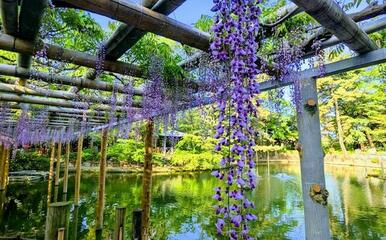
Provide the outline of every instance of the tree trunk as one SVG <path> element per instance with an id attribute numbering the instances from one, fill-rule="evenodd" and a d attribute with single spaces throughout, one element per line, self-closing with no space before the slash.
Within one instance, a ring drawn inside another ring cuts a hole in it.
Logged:
<path id="1" fill-rule="evenodd" d="M 304 204 L 305 226 L 306 239 L 313 240 L 322 240 L 331 239 L 329 224 L 328 210 L 326 206 L 326 200 L 327 193 L 325 189 L 324 160 L 324 154 L 322 150 L 319 111 L 317 104 L 317 88 L 315 79 L 301 79 L 300 82 L 300 91 L 301 101 L 298 106 L 301 110 L 297 117 L 299 136 L 299 146 L 298 148 L 300 156 L 302 185 L 302 191 Z M 311 102 L 315 103 L 312 105 L 308 104 Z"/>
<path id="2" fill-rule="evenodd" d="M 152 148 L 153 130 L 154 124 L 152 119 L 148 119 L 146 127 L 145 139 L 145 149 L 144 166 L 144 170 L 142 184 L 142 192 L 141 207 L 143 211 L 142 218 L 142 230 L 141 232 L 142 240 L 147 240 L 149 237 L 150 213 L 151 199 L 152 171 Z"/>
<path id="3" fill-rule="evenodd" d="M 377 150 L 376 149 L 376 148 L 371 135 L 368 130 L 365 130 L 365 134 L 371 149 Z"/>
<path id="4" fill-rule="evenodd" d="M 344 155 L 347 155 L 347 151 L 344 142 L 344 138 L 343 131 L 341 123 L 339 109 L 338 102 L 337 98 L 334 97 L 335 114 L 336 118 L 337 129 L 337 133 L 340 147 Z"/>

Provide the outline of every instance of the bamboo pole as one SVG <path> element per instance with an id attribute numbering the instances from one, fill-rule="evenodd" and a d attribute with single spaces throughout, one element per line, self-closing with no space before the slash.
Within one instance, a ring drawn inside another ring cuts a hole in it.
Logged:
<path id="1" fill-rule="evenodd" d="M 69 231 L 69 224 L 70 214 L 71 202 L 57 202 L 59 203 L 55 203 L 49 204 L 47 212 L 45 231 L 45 236 L 44 240 L 57 240 L 59 236 L 60 238 L 62 235 L 60 234 L 63 234 L 63 239 L 66 240 L 68 239 Z M 61 232 L 64 230 L 64 234 L 59 232 Z"/>
<path id="2" fill-rule="evenodd" d="M 67 143 L 66 141 L 65 159 L 64 171 L 63 186 L 63 198 L 65 202 L 67 200 L 68 182 L 68 176 L 70 152 L 71 145 L 69 141 Z"/>
<path id="3" fill-rule="evenodd" d="M 77 155 L 75 167 L 76 167 L 75 182 L 74 205 L 79 205 L 80 195 L 81 174 L 81 164 L 83 149 L 83 140 L 84 136 L 82 133 L 79 137 L 78 142 Z"/>
<path id="4" fill-rule="evenodd" d="M 45 43 L 39 42 L 35 44 L 33 42 L 14 37 L 6 34 L 0 34 L 0 49 L 8 51 L 16 52 L 29 55 L 35 55 L 37 51 L 41 49 L 45 46 L 48 59 L 53 59 L 59 61 L 67 62 L 82 66 L 92 68 L 96 68 L 98 60 L 98 57 L 89 54 L 68 49 L 56 45 Z M 118 61 L 113 61 L 105 60 L 103 66 L 103 70 L 138 77 L 142 77 L 143 73 L 138 66 Z"/>
<path id="5" fill-rule="evenodd" d="M 52 141 L 51 140 L 50 147 L 50 164 L 49 168 L 48 183 L 48 184 L 47 203 L 50 204 L 51 202 L 52 184 L 53 176 L 54 172 L 54 168 L 55 152 L 55 143 Z"/>
<path id="6" fill-rule="evenodd" d="M 3 189 L 6 189 L 8 185 L 9 181 L 9 168 L 10 162 L 9 164 L 10 158 L 10 154 L 11 148 L 6 148 L 5 160 L 4 173 L 4 182 Z"/>
<path id="7" fill-rule="evenodd" d="M 127 107 L 117 106 L 113 107 L 109 105 L 100 104 L 92 105 L 84 102 L 67 100 L 55 98 L 51 98 L 29 95 L 25 94 L 21 95 L 10 93 L 0 93 L 0 101 L 9 102 L 28 103 L 33 104 L 37 104 L 49 106 L 65 107 L 69 108 L 90 109 L 94 109 L 102 111 L 111 111 L 113 110 L 119 112 L 124 112 L 128 111 L 131 107 Z"/>
<path id="8" fill-rule="evenodd" d="M 0 147 L 0 191 L 2 191 L 6 189 L 4 188 L 3 187 L 4 183 L 3 183 L 5 180 L 3 176 L 5 172 L 5 156 L 6 152 L 5 147 L 6 146 L 2 145 Z"/>
<path id="9" fill-rule="evenodd" d="M 71 77 L 62 75 L 55 74 L 55 75 L 49 73 L 36 71 L 31 71 L 30 69 L 3 64 L 0 64 L 0 74 L 8 76 L 21 77 L 28 78 L 49 83 L 66 85 L 75 86 L 82 88 L 86 88 L 105 91 L 115 91 L 118 93 L 127 93 L 129 90 L 133 95 L 137 95 L 139 96 L 143 95 L 143 89 L 137 88 L 128 89 L 122 84 L 115 84 L 106 82 L 99 80 L 91 80 L 84 78 Z M 1 43 L 1 34 L 0 36 L 0 45 Z"/>
<path id="10" fill-rule="evenodd" d="M 141 207 L 143 211 L 142 218 L 142 223 L 141 236 L 143 240 L 148 239 L 149 235 L 150 219 L 151 195 L 152 175 L 152 150 L 153 152 L 152 145 L 153 133 L 154 123 L 152 119 L 148 119 L 146 125 L 145 140 L 144 138 L 145 144 L 144 169 L 142 184 L 142 188 Z"/>
<path id="11" fill-rule="evenodd" d="M 22 86 L 11 84 L 4 83 L 0 83 L 0 92 L 23 94 L 44 97 L 57 98 L 61 99 L 78 101 L 80 100 L 88 102 L 96 103 L 101 104 L 116 104 L 116 106 L 122 106 L 126 104 L 123 100 L 120 99 L 113 103 L 113 101 L 109 98 L 99 96 L 87 95 L 79 93 L 74 93 L 66 91 L 50 90 L 30 85 Z M 140 107 L 140 102 L 134 100 L 132 106 L 136 107 Z"/>
<path id="12" fill-rule="evenodd" d="M 108 142 L 108 129 L 104 129 L 102 130 L 101 143 L 101 154 L 100 161 L 99 180 L 98 197 L 96 213 L 96 231 L 101 231 L 103 228 L 103 217 L 105 201 L 105 188 L 106 166 L 106 158 Z"/>
<path id="13" fill-rule="evenodd" d="M 60 168 L 62 152 L 62 144 L 60 140 L 57 145 L 57 152 L 56 165 L 55 182 L 55 186 L 59 186 L 60 174 Z"/>

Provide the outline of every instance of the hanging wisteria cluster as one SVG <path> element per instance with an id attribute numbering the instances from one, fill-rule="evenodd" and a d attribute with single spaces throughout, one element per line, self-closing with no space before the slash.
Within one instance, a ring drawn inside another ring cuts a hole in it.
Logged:
<path id="1" fill-rule="evenodd" d="M 256 109 L 259 104 L 257 97 L 259 93 L 259 85 L 255 78 L 259 71 L 256 64 L 258 44 L 256 40 L 259 29 L 259 16 L 261 12 L 259 6 L 260 0 L 214 0 L 214 6 L 212 10 L 217 13 L 214 28 L 214 38 L 210 48 L 213 59 L 218 63 L 223 65 L 224 69 L 229 68 L 229 81 L 227 86 L 220 86 L 217 91 L 218 99 L 219 121 L 216 136 L 219 140 L 215 150 L 221 152 L 224 156 L 221 161 L 222 170 L 213 172 L 214 176 L 225 182 L 225 187 L 216 187 L 214 198 L 219 202 L 215 207 L 218 218 L 216 225 L 218 234 L 233 239 L 251 239 L 247 223 L 257 219 L 250 211 L 255 205 L 247 199 L 247 192 L 256 187 L 256 181 L 254 156 L 255 134 L 251 121 L 251 117 L 257 117 Z"/>

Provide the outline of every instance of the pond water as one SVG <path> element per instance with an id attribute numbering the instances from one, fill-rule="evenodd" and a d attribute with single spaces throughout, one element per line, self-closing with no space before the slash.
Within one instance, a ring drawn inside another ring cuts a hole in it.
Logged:
<path id="1" fill-rule="evenodd" d="M 151 220 L 154 239 L 184 240 L 189 239 L 216 239 L 214 224 L 215 218 L 211 207 L 214 203 L 212 199 L 213 190 L 218 184 L 217 180 L 208 173 L 183 173 L 170 175 L 158 175 L 153 177 Z M 386 235 L 386 186 L 383 181 L 376 179 L 367 179 L 363 168 L 341 167 L 326 167 L 326 173 L 327 188 L 330 192 L 329 203 L 330 220 L 331 230 L 335 239 L 384 239 Z M 257 189 L 252 195 L 256 205 L 257 222 L 252 226 L 253 232 L 257 239 L 304 239 L 304 225 L 299 166 L 271 165 L 269 172 L 266 166 L 259 166 L 259 181 Z M 18 235 L 40 239 L 44 234 L 45 215 L 46 209 L 47 181 L 28 185 L 10 185 L 5 198 L 3 195 L 3 211 L 0 211 L 0 236 L 9 235 Z M 106 202 L 104 235 L 108 236 L 111 232 L 115 218 L 115 206 L 127 206 L 129 213 L 140 206 L 141 176 L 132 174 L 108 174 L 106 181 Z M 98 176 L 87 174 L 82 177 L 80 208 L 76 209 L 72 208 L 72 216 L 70 220 L 71 230 L 71 239 L 95 239 L 94 231 Z M 127 214 L 126 223 L 126 240 L 131 227 L 131 214 Z M 70 184 L 69 192 L 73 193 L 73 175 Z M 70 193 L 69 200 L 73 199 Z"/>

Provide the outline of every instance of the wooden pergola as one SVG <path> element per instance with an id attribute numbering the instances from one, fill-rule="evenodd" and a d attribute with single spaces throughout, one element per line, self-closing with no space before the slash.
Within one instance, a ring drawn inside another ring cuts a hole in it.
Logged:
<path id="1" fill-rule="evenodd" d="M 71 127 L 76 129 L 74 138 L 78 138 L 78 154 L 76 163 L 75 206 L 79 201 L 81 153 L 84 133 L 102 130 L 102 150 L 99 201 L 97 213 L 97 229 L 102 229 L 104 184 L 106 162 L 107 128 L 118 126 L 145 119 L 141 113 L 142 101 L 133 101 L 131 108 L 135 114 L 131 119 L 119 118 L 114 123 L 110 123 L 102 116 L 109 112 L 114 111 L 118 114 L 127 110 L 122 101 L 118 101 L 115 108 L 111 108 L 111 99 L 83 93 L 82 89 L 88 89 L 111 92 L 115 91 L 123 95 L 128 95 L 127 90 L 123 84 L 111 84 L 98 79 L 96 72 L 98 57 L 92 55 L 48 43 L 44 43 L 44 39 L 36 39 L 44 11 L 47 6 L 47 0 L 35 0 L 21 1 L 20 11 L 18 0 L 1 0 L 1 15 L 3 22 L 3 31 L 0 35 L 0 49 L 18 53 L 16 66 L 0 64 L 0 75 L 15 77 L 19 80 L 12 82 L 0 82 L 0 103 L 7 103 L 10 109 L 25 109 L 26 104 L 32 108 L 36 105 L 44 105 L 49 113 L 46 120 L 53 133 Z M 57 0 L 52 2 L 58 8 L 76 8 L 102 15 L 121 22 L 120 26 L 105 44 L 106 54 L 103 71 L 140 78 L 144 75 L 139 66 L 117 60 L 148 32 L 168 38 L 197 49 L 196 53 L 189 58 L 181 62 L 180 66 L 188 70 L 197 67 L 200 61 L 200 57 L 209 51 L 210 35 L 169 17 L 171 13 L 183 4 L 186 0 L 144 0 L 141 6 L 128 1 L 110 0 Z M 304 52 L 303 58 L 309 58 L 315 54 L 311 46 L 317 40 L 322 40 L 320 44 L 322 49 L 342 43 L 358 54 L 354 57 L 325 65 L 323 76 L 334 75 L 352 70 L 386 62 L 386 49 L 381 49 L 369 38 L 369 34 L 386 28 L 386 17 L 379 17 L 386 13 L 386 4 L 374 4 L 359 12 L 347 14 L 332 0 L 292 0 L 295 5 L 281 9 L 278 19 L 273 23 L 262 24 L 262 30 L 267 35 L 272 34 L 273 29 L 295 15 L 306 12 L 320 23 L 319 31 L 308 35 L 301 47 Z M 298 115 L 299 147 L 301 162 L 304 207 L 307 239 L 330 239 L 327 207 L 313 200 L 309 195 L 310 190 L 325 189 L 325 184 L 319 115 L 317 104 L 316 80 L 321 74 L 320 68 L 312 68 L 293 73 L 295 78 L 300 79 L 302 106 L 304 111 L 308 103 L 316 107 L 316 114 L 311 114 L 305 111 Z M 32 58 L 43 46 L 47 49 L 47 58 L 90 68 L 86 75 L 80 78 L 31 70 Z M 275 80 L 275 76 L 281 71 L 272 63 L 267 72 L 273 79 L 261 83 L 261 91 L 267 91 L 293 84 L 293 77 L 286 81 Z M 202 105 L 214 103 L 211 93 L 203 94 L 207 97 L 188 102 L 180 101 L 175 109 L 182 110 Z M 34 86 L 28 83 L 29 79 L 55 84 L 72 86 L 71 91 L 58 91 Z M 205 92 L 205 82 L 185 80 L 185 84 L 197 92 Z M 145 161 L 151 162 L 151 132 L 152 123 L 149 122 L 147 140 Z M 142 99 L 145 93 L 143 86 L 130 89 L 130 95 Z M 55 143 L 51 142 L 51 154 L 50 179 L 52 179 L 55 155 Z M 16 127 L 16 122 L 9 115 L 0 121 Z M 66 160 L 65 181 L 67 185 L 69 147 L 66 147 Z M 1 137 L 12 143 L 12 137 L 7 133 L 0 133 Z M 265 64 L 265 59 L 261 58 L 257 61 L 258 66 Z M 151 167 L 145 163 L 145 174 L 150 172 Z M 357 23 L 370 19 L 374 19 L 361 26 Z M 57 142 L 60 147 L 58 161 L 60 161 L 62 142 Z M 3 176 L 2 181 L 5 190 L 6 181 Z M 146 118 L 169 112 L 157 113 Z M 98 107 L 93 107 L 88 103 L 95 103 Z M 5 156 L 8 152 L 3 150 Z"/>

